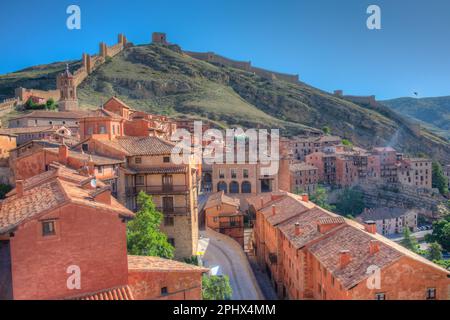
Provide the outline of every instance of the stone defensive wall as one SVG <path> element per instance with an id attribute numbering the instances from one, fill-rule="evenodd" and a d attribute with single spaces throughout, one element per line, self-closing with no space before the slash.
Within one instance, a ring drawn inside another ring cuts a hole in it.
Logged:
<path id="1" fill-rule="evenodd" d="M 197 59 L 211 63 L 219 64 L 253 73 L 261 77 L 272 80 L 276 79 L 285 81 L 296 84 L 299 83 L 299 75 L 294 75 L 275 72 L 260 68 L 253 67 L 250 61 L 239 61 L 230 59 L 216 54 L 212 52 L 200 52 L 182 51 L 187 55 L 193 58 Z"/>
<path id="2" fill-rule="evenodd" d="M 94 71 L 105 62 L 108 57 L 111 58 L 115 56 L 121 52 L 125 49 L 128 43 L 127 38 L 123 34 L 119 34 L 117 44 L 110 46 L 103 42 L 100 42 L 99 47 L 99 53 L 96 55 L 90 55 L 83 52 L 82 59 L 82 66 L 77 70 L 73 71 L 74 81 L 77 86 L 82 82 Z"/>
<path id="3" fill-rule="evenodd" d="M 26 102 L 32 96 L 43 98 L 47 100 L 51 98 L 56 101 L 59 101 L 60 97 L 60 91 L 58 90 L 48 90 L 48 91 L 33 89 L 29 89 L 20 87 L 15 90 L 15 97 L 14 99 L 19 102 Z"/>
<path id="4" fill-rule="evenodd" d="M 377 107 L 376 95 L 366 96 L 365 96 L 344 95 L 342 90 L 334 90 L 334 95 L 343 99 L 345 99 L 358 104 L 363 104 L 368 105 L 372 107 Z"/>
<path id="5" fill-rule="evenodd" d="M 342 90 L 334 90 L 334 96 L 344 99 L 357 104 L 364 105 L 368 106 L 389 115 L 391 117 L 398 123 L 402 124 L 407 128 L 415 135 L 419 138 L 422 134 L 422 129 L 420 124 L 412 122 L 408 118 L 400 116 L 395 112 L 381 103 L 378 102 L 375 95 L 368 96 L 364 96 L 344 95 Z"/>
<path id="6" fill-rule="evenodd" d="M 17 98 L 9 98 L 11 99 L 6 99 L 2 101 L 0 101 L 0 116 L 2 116 L 10 112 L 11 111 L 18 105 L 19 101 Z"/>

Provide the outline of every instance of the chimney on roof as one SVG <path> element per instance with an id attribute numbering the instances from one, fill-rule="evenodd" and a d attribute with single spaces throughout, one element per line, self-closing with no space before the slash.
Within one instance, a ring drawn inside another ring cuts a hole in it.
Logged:
<path id="1" fill-rule="evenodd" d="M 369 251 L 370 255 L 374 255 L 375 253 L 379 252 L 380 248 L 379 250 L 379 241 L 377 240 L 371 240 L 369 246 Z"/>
<path id="2" fill-rule="evenodd" d="M 341 250 L 339 254 L 339 260 L 340 268 L 344 268 L 345 267 L 349 264 L 351 260 L 351 256 L 349 250 Z"/>
<path id="3" fill-rule="evenodd" d="M 87 165 L 88 167 L 88 173 L 90 176 L 94 176 L 95 174 L 95 164 L 93 160 L 91 155 L 89 155 L 89 160 Z"/>
<path id="4" fill-rule="evenodd" d="M 306 193 L 305 193 L 301 195 L 302 201 L 305 202 L 309 202 L 309 195 Z"/>
<path id="5" fill-rule="evenodd" d="M 59 146 L 59 150 L 58 161 L 62 164 L 66 165 L 69 155 L 69 150 L 67 146 L 68 145 L 63 144 Z"/>
<path id="6" fill-rule="evenodd" d="M 295 235 L 298 236 L 302 233 L 301 232 L 300 223 L 296 222 L 298 223 L 295 223 Z"/>
<path id="7" fill-rule="evenodd" d="M 366 231 L 372 234 L 376 234 L 377 232 L 377 227 L 375 221 L 369 220 L 364 222 L 364 227 Z"/>
<path id="8" fill-rule="evenodd" d="M 22 197 L 24 193 L 24 181 L 22 180 L 17 180 L 16 183 L 16 193 L 18 197 Z"/>
<path id="9" fill-rule="evenodd" d="M 276 215 L 276 206 L 274 205 L 272 205 L 272 215 Z"/>

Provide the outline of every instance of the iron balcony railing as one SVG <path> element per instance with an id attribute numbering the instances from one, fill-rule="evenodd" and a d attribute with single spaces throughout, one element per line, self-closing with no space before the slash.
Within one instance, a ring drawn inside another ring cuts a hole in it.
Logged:
<path id="1" fill-rule="evenodd" d="M 157 207 L 157 210 L 163 214 L 166 215 L 188 215 L 190 212 L 188 207 L 173 207 L 171 208 Z"/>
<path id="2" fill-rule="evenodd" d="M 185 185 L 161 185 L 159 186 L 139 186 L 127 187 L 126 190 L 126 194 L 129 195 L 135 195 L 139 193 L 141 191 L 143 191 L 149 194 L 162 194 L 181 193 L 185 193 L 189 191 L 189 187 Z"/>

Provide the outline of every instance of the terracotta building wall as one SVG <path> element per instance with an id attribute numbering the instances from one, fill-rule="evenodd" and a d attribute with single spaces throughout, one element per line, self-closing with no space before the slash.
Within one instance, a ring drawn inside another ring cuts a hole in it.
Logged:
<path id="1" fill-rule="evenodd" d="M 127 284 L 128 267 L 126 249 L 126 226 L 116 214 L 95 209 L 71 204 L 56 210 L 22 225 L 11 240 L 11 249 L 14 299 L 52 299 L 69 297 L 102 290 Z M 81 290 L 68 290 L 67 285 L 68 274 L 67 268 L 73 265 L 79 266 L 81 273 Z M 42 219 L 56 219 L 56 236 L 42 238 Z"/>
<path id="2" fill-rule="evenodd" d="M 130 287 L 133 291 L 134 299 L 139 300 L 201 300 L 202 296 L 201 289 L 201 280 L 202 274 L 197 271 L 160 271 L 162 272 L 155 271 L 143 272 L 130 270 L 128 277 L 128 282 Z M 161 289 L 163 288 L 167 288 L 167 294 L 162 294 Z"/>
<path id="3" fill-rule="evenodd" d="M 232 238 L 238 242 L 243 248 L 244 244 L 244 220 L 243 215 L 236 215 L 237 207 L 226 204 L 223 204 L 219 207 L 212 207 L 205 210 L 206 226 L 216 231 L 224 234 Z M 233 218 L 236 224 L 233 228 L 230 225 L 230 220 Z M 226 214 L 236 214 L 231 216 Z"/>
<path id="4" fill-rule="evenodd" d="M 436 288 L 436 299 L 441 300 L 449 300 L 449 281 L 446 274 L 438 272 L 429 266 L 406 257 L 404 257 L 384 270 L 382 270 L 381 277 L 381 289 L 373 290 L 369 290 L 365 281 L 360 284 L 351 291 L 351 299 L 374 299 L 376 293 L 385 293 L 387 300 L 422 300 L 426 299 L 426 289 L 431 288 Z"/>
<path id="5" fill-rule="evenodd" d="M 16 180 L 20 180 L 27 179 L 34 176 L 46 171 L 46 165 L 58 160 L 58 155 L 48 152 L 41 150 L 36 153 L 19 158 L 16 159 L 13 164 L 13 170 Z"/>

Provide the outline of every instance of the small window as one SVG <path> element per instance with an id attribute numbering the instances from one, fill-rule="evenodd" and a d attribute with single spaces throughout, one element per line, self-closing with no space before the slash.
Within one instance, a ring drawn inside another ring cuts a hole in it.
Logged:
<path id="1" fill-rule="evenodd" d="M 55 225 L 55 221 L 45 221 L 43 222 L 42 223 L 42 233 L 44 237 L 48 236 L 52 236 L 56 234 Z"/>
<path id="2" fill-rule="evenodd" d="M 232 179 L 236 179 L 237 177 L 237 170 L 235 169 L 231 169 L 231 177 Z"/>
<path id="3" fill-rule="evenodd" d="M 436 289 L 434 288 L 428 288 L 427 291 L 427 297 L 426 295 L 427 300 L 435 300 L 436 298 Z"/>
<path id="4" fill-rule="evenodd" d="M 225 174 L 224 170 L 219 170 L 219 179 L 224 179 L 225 178 Z"/>
<path id="5" fill-rule="evenodd" d="M 145 176 L 143 175 L 140 175 L 136 176 L 136 185 L 140 186 L 144 186 L 145 184 Z"/>
<path id="6" fill-rule="evenodd" d="M 243 176 L 244 178 L 248 178 L 249 176 L 249 170 L 247 169 L 243 169 Z"/>
<path id="7" fill-rule="evenodd" d="M 167 216 L 165 217 L 164 218 L 164 225 L 167 226 L 174 226 L 174 217 L 171 217 Z"/>
<path id="8" fill-rule="evenodd" d="M 98 173 L 101 174 L 103 173 L 103 167 L 101 166 L 100 165 L 97 169 Z"/>
<path id="9" fill-rule="evenodd" d="M 175 239 L 173 238 L 168 238 L 168 240 L 169 244 L 173 247 L 175 247 Z"/>
<path id="10" fill-rule="evenodd" d="M 168 295 L 168 288 L 166 287 L 162 287 L 161 290 L 161 295 L 164 295 L 162 296 L 167 295 Z"/>
<path id="11" fill-rule="evenodd" d="M 170 163 L 170 157 L 163 157 L 163 162 L 166 163 Z"/>
<path id="12" fill-rule="evenodd" d="M 135 160 L 135 164 L 141 164 L 142 162 L 142 158 L 140 157 L 136 157 Z"/>
<path id="13" fill-rule="evenodd" d="M 84 144 L 82 145 L 82 149 L 84 152 L 88 152 L 89 150 L 89 145 L 88 144 Z"/>
<path id="14" fill-rule="evenodd" d="M 386 300 L 385 293 L 378 293 L 376 294 L 375 295 L 375 300 Z"/>

